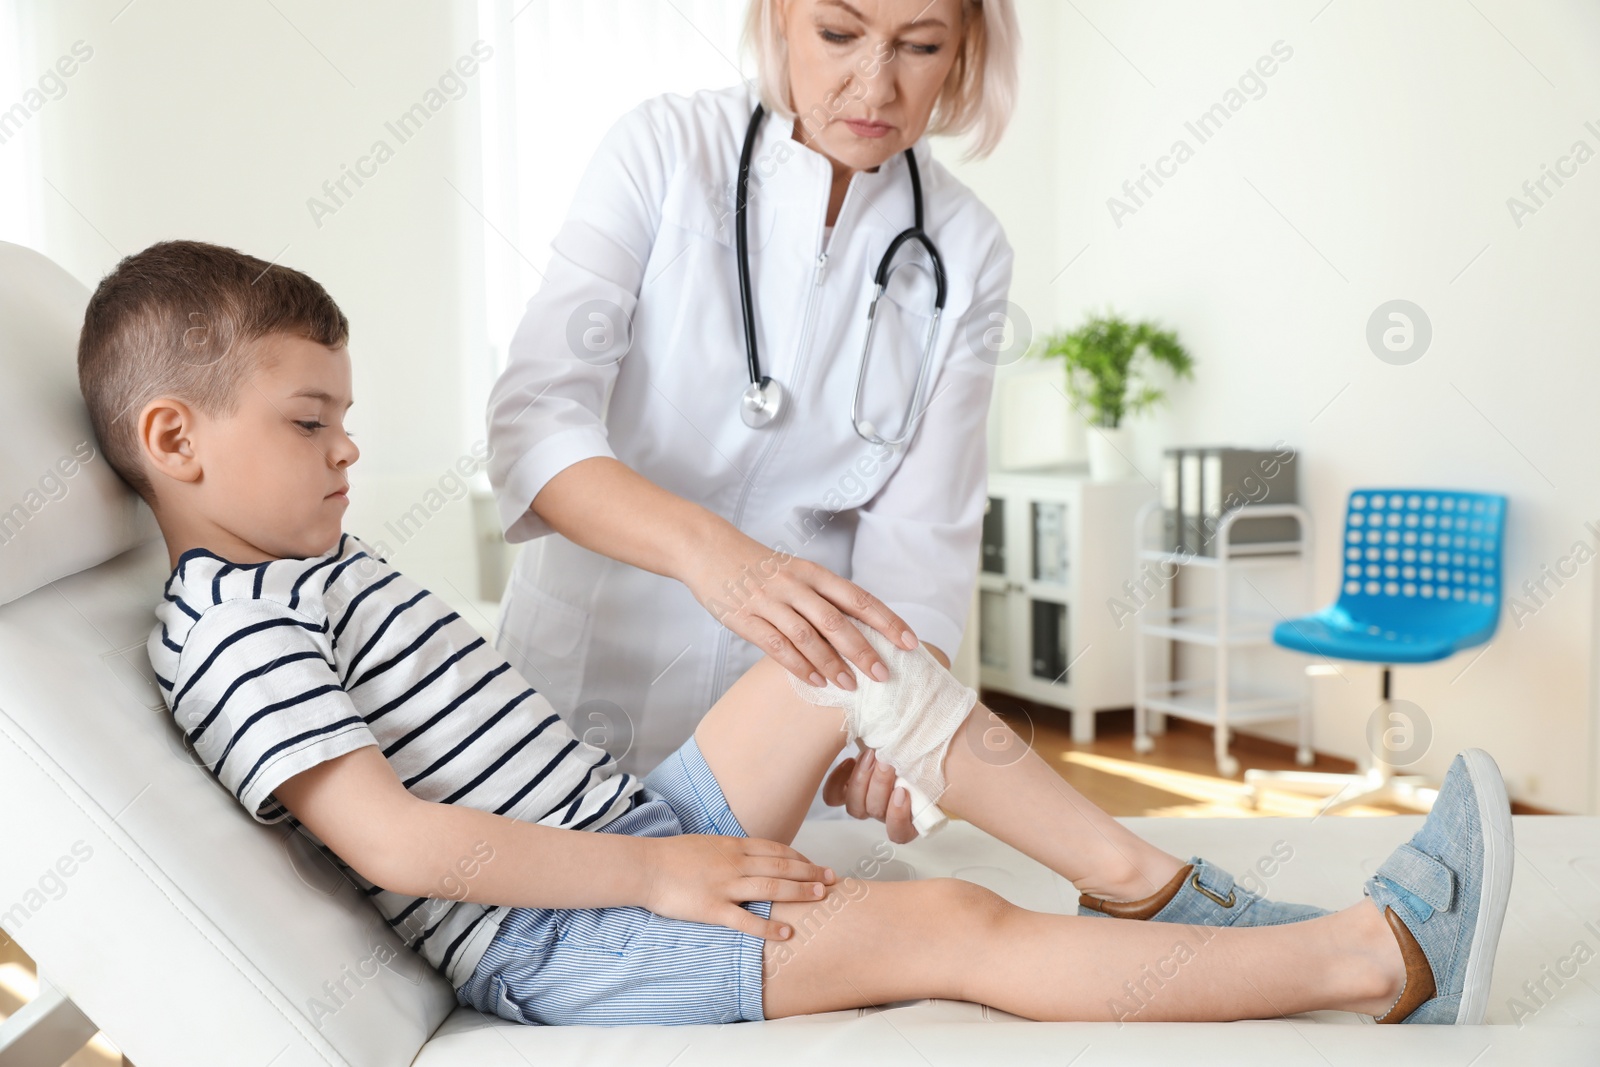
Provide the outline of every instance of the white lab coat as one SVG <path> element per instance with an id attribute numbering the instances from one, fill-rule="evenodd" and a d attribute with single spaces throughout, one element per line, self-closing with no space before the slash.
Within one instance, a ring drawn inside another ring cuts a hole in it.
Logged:
<path id="1" fill-rule="evenodd" d="M 685 741 L 712 704 L 763 652 L 717 623 L 684 585 L 578 547 L 528 511 L 547 480 L 583 458 L 611 455 L 663 488 L 706 507 L 763 544 L 813 560 L 878 595 L 925 640 L 953 656 L 960 644 L 976 573 L 986 489 L 986 420 L 994 370 L 967 335 L 994 324 L 967 312 L 1007 298 L 1012 251 L 994 215 L 931 156 L 925 137 L 914 146 L 924 189 L 925 225 L 944 258 L 949 284 L 926 413 L 909 447 L 890 454 L 853 431 L 850 412 L 874 269 L 892 237 L 914 220 L 907 166 L 898 153 L 875 172 L 856 172 L 825 248 L 824 228 L 832 171 L 826 157 L 792 139 L 792 123 L 767 115 L 754 150 L 748 219 L 752 287 L 762 371 L 783 383 L 787 409 L 772 426 L 751 430 L 739 416 L 739 398 L 748 381 L 735 256 L 734 188 L 741 143 L 757 98 L 750 84 L 650 99 L 622 117 L 606 135 L 583 178 L 538 291 L 530 301 L 488 405 L 491 480 L 506 541 L 523 542 L 502 607 L 498 648 L 585 738 L 608 747 L 630 773 L 647 773 Z M 863 414 L 887 435 L 901 425 L 933 302 L 931 274 L 899 269 L 880 308 Z M 619 361 L 580 359 L 575 351 L 608 303 L 631 319 L 631 345 Z"/>

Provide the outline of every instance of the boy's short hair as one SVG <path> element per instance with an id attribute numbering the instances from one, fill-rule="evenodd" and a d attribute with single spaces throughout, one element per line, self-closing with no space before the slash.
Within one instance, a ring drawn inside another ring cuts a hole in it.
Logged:
<path id="1" fill-rule="evenodd" d="M 237 411 L 240 388 L 262 364 L 254 343 L 272 334 L 289 334 L 335 349 L 348 343 L 348 320 L 322 286 L 305 274 L 226 247 L 194 241 L 168 241 L 124 258 L 99 284 L 87 306 L 78 349 L 78 378 L 102 452 L 112 468 L 153 507 L 155 490 L 142 465 L 136 418 L 151 399 L 169 395 L 211 416 L 226 417 Z"/>

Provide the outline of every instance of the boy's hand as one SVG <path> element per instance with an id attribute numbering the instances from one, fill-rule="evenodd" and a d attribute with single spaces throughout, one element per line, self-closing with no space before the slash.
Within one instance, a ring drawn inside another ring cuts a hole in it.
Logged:
<path id="1" fill-rule="evenodd" d="M 889 840 L 898 844 L 908 843 L 920 836 L 914 825 L 908 796 L 903 789 L 897 789 L 897 775 L 892 767 L 877 760 L 875 750 L 860 745 L 862 755 L 842 760 L 823 784 L 823 801 L 831 806 L 844 805 L 849 815 L 857 819 L 871 818 L 884 822 Z"/>
<path id="2" fill-rule="evenodd" d="M 782 940 L 790 935 L 789 927 L 739 907 L 740 902 L 761 900 L 784 901 L 821 899 L 836 878 L 832 870 L 813 864 L 795 849 L 772 840 L 718 835 L 695 834 L 643 839 L 651 843 L 649 868 L 646 873 L 647 897 L 643 904 L 649 911 L 671 918 L 720 925 L 766 939 Z"/>

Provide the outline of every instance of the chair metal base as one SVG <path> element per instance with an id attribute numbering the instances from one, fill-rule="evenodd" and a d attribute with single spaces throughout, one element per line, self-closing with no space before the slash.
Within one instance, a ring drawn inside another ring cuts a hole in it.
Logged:
<path id="1" fill-rule="evenodd" d="M 1379 733 L 1383 748 L 1374 748 L 1375 757 L 1365 771 L 1354 773 L 1248 770 L 1244 774 L 1246 807 L 1258 808 L 1262 788 L 1268 784 L 1297 793 L 1328 797 L 1329 801 L 1318 811 L 1321 815 L 1359 804 L 1388 803 L 1413 807 L 1429 813 L 1437 797 L 1438 787 L 1430 779 L 1419 775 L 1395 775 L 1385 758 L 1395 755 L 1387 746 L 1387 733 Z M 1392 698 L 1392 666 L 1384 663 L 1381 668 L 1381 699 L 1387 707 Z M 1324 673 L 1318 667 L 1310 667 L 1307 674 Z"/>
<path id="2" fill-rule="evenodd" d="M 1268 786 L 1314 796 L 1327 796 L 1330 800 L 1318 813 L 1325 814 L 1358 804 L 1389 803 L 1417 808 L 1424 812 L 1430 811 L 1438 793 L 1438 786 L 1423 775 L 1393 775 L 1380 764 L 1362 773 L 1342 773 L 1248 769 L 1244 772 L 1246 804 L 1252 808 L 1258 807 L 1262 788 Z"/>

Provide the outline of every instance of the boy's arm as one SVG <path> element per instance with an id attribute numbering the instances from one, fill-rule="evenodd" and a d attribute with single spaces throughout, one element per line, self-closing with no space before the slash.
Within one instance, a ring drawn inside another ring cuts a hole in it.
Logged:
<path id="1" fill-rule="evenodd" d="M 368 745 L 323 762 L 284 781 L 274 791 L 275 798 L 354 870 L 378 887 L 401 894 L 509 906 L 571 908 L 643 905 L 648 897 L 650 838 L 563 829 L 514 819 L 470 807 L 426 801 L 407 791 L 378 747 Z"/>
<path id="2" fill-rule="evenodd" d="M 233 598 L 208 607 L 189 630 L 169 686 L 172 715 L 211 773 L 257 820 L 267 824 L 287 810 L 351 868 L 372 884 L 404 895 L 505 906 L 580 907 L 638 905 L 668 917 L 727 925 L 760 936 L 778 925 L 736 905 L 740 902 L 817 896 L 806 881 L 823 873 L 784 843 L 737 837 L 694 834 L 655 838 L 567 829 L 501 816 L 470 807 L 428 802 L 409 793 L 384 756 L 381 746 L 334 671 L 326 621 L 260 598 Z"/>
<path id="3" fill-rule="evenodd" d="M 684 835 L 656 838 L 558 828 L 517 820 L 469 807 L 425 801 L 408 793 L 376 746 L 363 746 L 290 777 L 273 792 L 278 801 L 359 874 L 381 888 L 408 895 L 508 906 L 577 908 L 637 905 L 671 918 L 722 925 L 763 939 L 788 938 L 790 927 L 737 905 L 750 900 L 817 900 L 836 879 L 830 870 L 814 864 L 788 845 L 768 840 L 712 835 Z"/>

